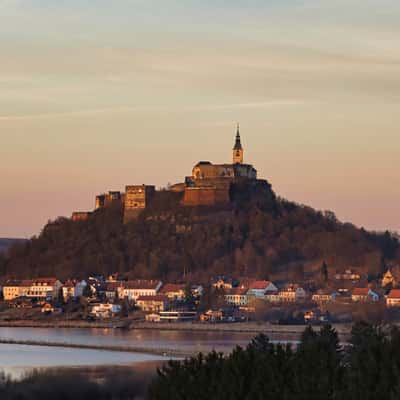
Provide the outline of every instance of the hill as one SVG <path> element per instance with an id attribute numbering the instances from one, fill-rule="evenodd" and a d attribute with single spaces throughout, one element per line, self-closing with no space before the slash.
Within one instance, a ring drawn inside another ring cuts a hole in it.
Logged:
<path id="1" fill-rule="evenodd" d="M 6 238 L 0 238 L 0 253 L 3 252 L 5 252 L 11 245 L 16 243 L 18 242 L 20 243 L 25 241 L 25 239 Z"/>
<path id="2" fill-rule="evenodd" d="M 339 222 L 331 212 L 322 212 L 275 197 L 272 191 L 260 191 L 256 193 L 238 191 L 232 203 L 223 206 L 203 207 L 179 207 L 180 194 L 167 191 L 157 193 L 156 198 L 137 220 L 124 225 L 122 206 L 117 204 L 97 211 L 86 221 L 72 221 L 66 218 L 59 218 L 47 224 L 39 236 L 24 243 L 13 244 L 5 256 L 0 257 L 0 275 L 7 277 L 27 277 L 55 275 L 63 280 L 71 276 L 82 277 L 95 273 L 104 275 L 119 271 L 131 278 L 138 277 L 146 278 L 157 277 L 170 280 L 192 279 L 201 281 L 215 275 L 244 276 L 282 280 L 301 279 L 314 271 L 317 275 L 323 261 L 327 262 L 329 274 L 350 267 L 365 274 L 376 275 L 381 273 L 389 261 L 398 262 L 400 258 L 400 248 L 398 239 L 388 233 L 373 233 L 346 223 Z"/>

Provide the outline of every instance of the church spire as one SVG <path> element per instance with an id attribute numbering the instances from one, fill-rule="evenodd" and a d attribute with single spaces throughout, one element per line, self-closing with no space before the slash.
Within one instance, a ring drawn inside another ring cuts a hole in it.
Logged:
<path id="1" fill-rule="evenodd" d="M 241 143 L 240 133 L 239 128 L 239 123 L 237 123 L 236 137 L 235 142 L 233 149 L 233 162 L 234 164 L 239 163 L 243 163 L 243 149 Z"/>

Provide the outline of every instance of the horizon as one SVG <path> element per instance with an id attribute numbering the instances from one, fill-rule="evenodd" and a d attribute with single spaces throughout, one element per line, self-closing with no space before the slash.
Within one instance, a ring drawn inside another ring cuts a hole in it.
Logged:
<path id="1" fill-rule="evenodd" d="M 208 160 L 217 163 L 230 162 L 237 120 L 240 124 L 245 162 L 254 165 L 260 178 L 269 180 L 276 194 L 289 200 L 321 210 L 332 210 L 340 220 L 374 231 L 400 231 L 400 179 L 398 167 L 400 112 L 400 78 L 397 70 L 400 60 L 400 3 L 393 0 L 304 1 L 238 1 L 228 7 L 222 1 L 208 2 L 190 1 L 183 7 L 177 1 L 148 3 L 141 0 L 80 2 L 73 0 L 63 5 L 47 1 L 0 0 L 0 179 L 2 183 L 2 200 L 0 204 L 0 237 L 11 238 L 37 236 L 46 222 L 79 210 L 93 210 L 96 195 L 111 190 L 124 190 L 125 185 L 146 183 L 160 186 L 183 181 L 197 161 Z"/>

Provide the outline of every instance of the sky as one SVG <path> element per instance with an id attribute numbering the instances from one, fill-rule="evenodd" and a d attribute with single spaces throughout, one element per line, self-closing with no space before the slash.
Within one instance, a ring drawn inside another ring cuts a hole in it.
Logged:
<path id="1" fill-rule="evenodd" d="M 110 190 L 124 190 L 125 185 L 146 183 L 161 186 L 182 181 L 199 159 L 219 163 L 230 162 L 236 124 L 240 123 L 246 162 L 254 164 L 260 177 L 267 179 L 279 196 L 322 210 L 332 210 L 343 221 L 374 230 L 400 230 L 400 182 L 399 165 L 400 137 L 400 2 L 396 0 L 212 0 L 112 0 L 0 0 L 0 237 L 28 237 L 39 234 L 45 223 L 60 216 L 70 216 L 72 211 L 93 209 L 95 195 Z"/>

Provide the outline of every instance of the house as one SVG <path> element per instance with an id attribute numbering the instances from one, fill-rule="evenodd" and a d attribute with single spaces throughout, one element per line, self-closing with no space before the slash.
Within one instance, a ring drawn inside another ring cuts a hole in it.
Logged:
<path id="1" fill-rule="evenodd" d="M 316 303 L 322 303 L 331 301 L 335 301 L 337 296 L 339 295 L 337 292 L 333 291 L 320 290 L 316 293 L 312 295 L 312 301 Z"/>
<path id="2" fill-rule="evenodd" d="M 157 294 L 153 295 L 147 295 L 139 296 L 136 300 L 136 304 L 142 311 L 147 312 L 157 312 L 166 310 L 169 301 L 168 297 L 162 294 Z"/>
<path id="3" fill-rule="evenodd" d="M 186 285 L 182 284 L 166 283 L 168 284 L 163 285 L 160 290 L 159 293 L 164 295 L 166 296 L 171 300 L 176 300 L 181 301 L 185 299 L 185 286 Z"/>
<path id="4" fill-rule="evenodd" d="M 211 310 L 211 309 L 206 312 L 200 315 L 200 321 L 205 322 L 220 322 L 224 321 L 229 322 L 235 322 L 235 317 L 232 311 L 233 310 L 225 309 Z"/>
<path id="5" fill-rule="evenodd" d="M 30 281 L 8 281 L 3 287 L 3 297 L 5 301 L 10 301 L 15 299 L 19 297 L 25 297 L 30 287 Z"/>
<path id="6" fill-rule="evenodd" d="M 82 280 L 81 281 L 73 280 L 68 280 L 62 287 L 63 297 L 64 301 L 68 301 L 69 299 L 73 299 L 81 297 L 83 294 L 84 289 L 87 285 L 86 281 Z"/>
<path id="7" fill-rule="evenodd" d="M 145 314 L 145 321 L 150 322 L 160 322 L 161 320 L 160 314 L 156 313 Z"/>
<path id="8" fill-rule="evenodd" d="M 216 310 L 211 310 L 211 309 L 206 312 L 200 315 L 200 321 L 205 322 L 213 322 L 222 321 L 224 318 L 224 314 L 222 309 Z"/>
<path id="9" fill-rule="evenodd" d="M 222 289 L 226 290 L 230 289 L 234 286 L 234 282 L 232 278 L 222 277 L 212 278 L 212 286 L 217 289 Z"/>
<path id="10" fill-rule="evenodd" d="M 51 298 L 57 298 L 59 293 L 60 288 L 62 287 L 62 283 L 55 278 L 37 278 L 37 279 L 17 281 L 14 281 L 6 283 L 3 288 L 3 292 L 4 300 L 12 300 L 18 297 L 26 297 L 42 299 Z"/>
<path id="11" fill-rule="evenodd" d="M 248 302 L 249 299 L 247 294 L 248 290 L 247 289 L 237 288 L 233 288 L 228 290 L 227 290 L 224 296 L 225 298 L 226 303 L 236 306 L 245 306 L 249 303 Z"/>
<path id="12" fill-rule="evenodd" d="M 46 303 L 42 306 L 41 311 L 42 313 L 47 314 L 58 313 L 62 313 L 63 309 L 59 307 L 55 307 L 50 303 Z"/>
<path id="13" fill-rule="evenodd" d="M 118 289 L 118 297 L 121 299 L 126 298 L 132 302 L 136 301 L 140 296 L 155 296 L 159 291 L 162 285 L 162 282 L 158 280 L 133 280 L 131 281 L 122 282 L 122 285 Z"/>
<path id="14" fill-rule="evenodd" d="M 159 311 L 161 312 L 155 313 L 146 314 L 145 320 L 151 322 L 177 322 L 192 321 L 197 318 L 197 312 L 193 311 Z"/>
<path id="15" fill-rule="evenodd" d="M 91 305 L 90 315 L 97 318 L 110 318 L 116 315 L 121 312 L 121 305 L 117 304 L 101 303 L 95 303 Z"/>
<path id="16" fill-rule="evenodd" d="M 267 291 L 271 292 L 275 291 L 277 293 L 278 289 L 272 282 L 264 280 L 257 280 L 259 281 L 254 281 L 249 284 L 248 293 L 249 296 L 253 296 L 257 298 L 260 298 L 265 297 L 264 296 Z"/>
<path id="17" fill-rule="evenodd" d="M 113 301 L 116 299 L 117 294 L 120 287 L 122 287 L 122 282 L 112 281 L 114 282 L 111 282 L 107 283 L 105 290 L 105 296 L 108 300 Z"/>
<path id="18" fill-rule="evenodd" d="M 279 291 L 279 298 L 281 302 L 296 302 L 300 301 L 305 300 L 306 296 L 306 294 L 305 290 L 297 285 L 296 285 L 290 284 L 292 285 L 288 285 L 284 290 Z"/>
<path id="19" fill-rule="evenodd" d="M 266 291 L 264 297 L 265 300 L 271 303 L 279 303 L 281 300 L 278 291 L 272 290 L 274 291 Z"/>
<path id="20" fill-rule="evenodd" d="M 353 302 L 379 301 L 379 295 L 367 287 L 363 288 L 354 288 L 351 297 Z"/>
<path id="21" fill-rule="evenodd" d="M 400 307 L 400 289 L 391 289 L 389 293 L 386 298 L 386 306 L 389 307 Z"/>
<path id="22" fill-rule="evenodd" d="M 39 278 L 31 280 L 31 284 L 26 296 L 34 298 L 43 299 L 51 298 L 53 299 L 58 298 L 60 288 L 62 287 L 62 283 L 54 277 L 49 278 Z"/>
<path id="23" fill-rule="evenodd" d="M 350 269 L 346 269 L 344 272 L 340 272 L 335 274 L 335 276 L 334 276 L 336 280 L 347 280 L 356 281 L 361 279 L 361 276 Z"/>

